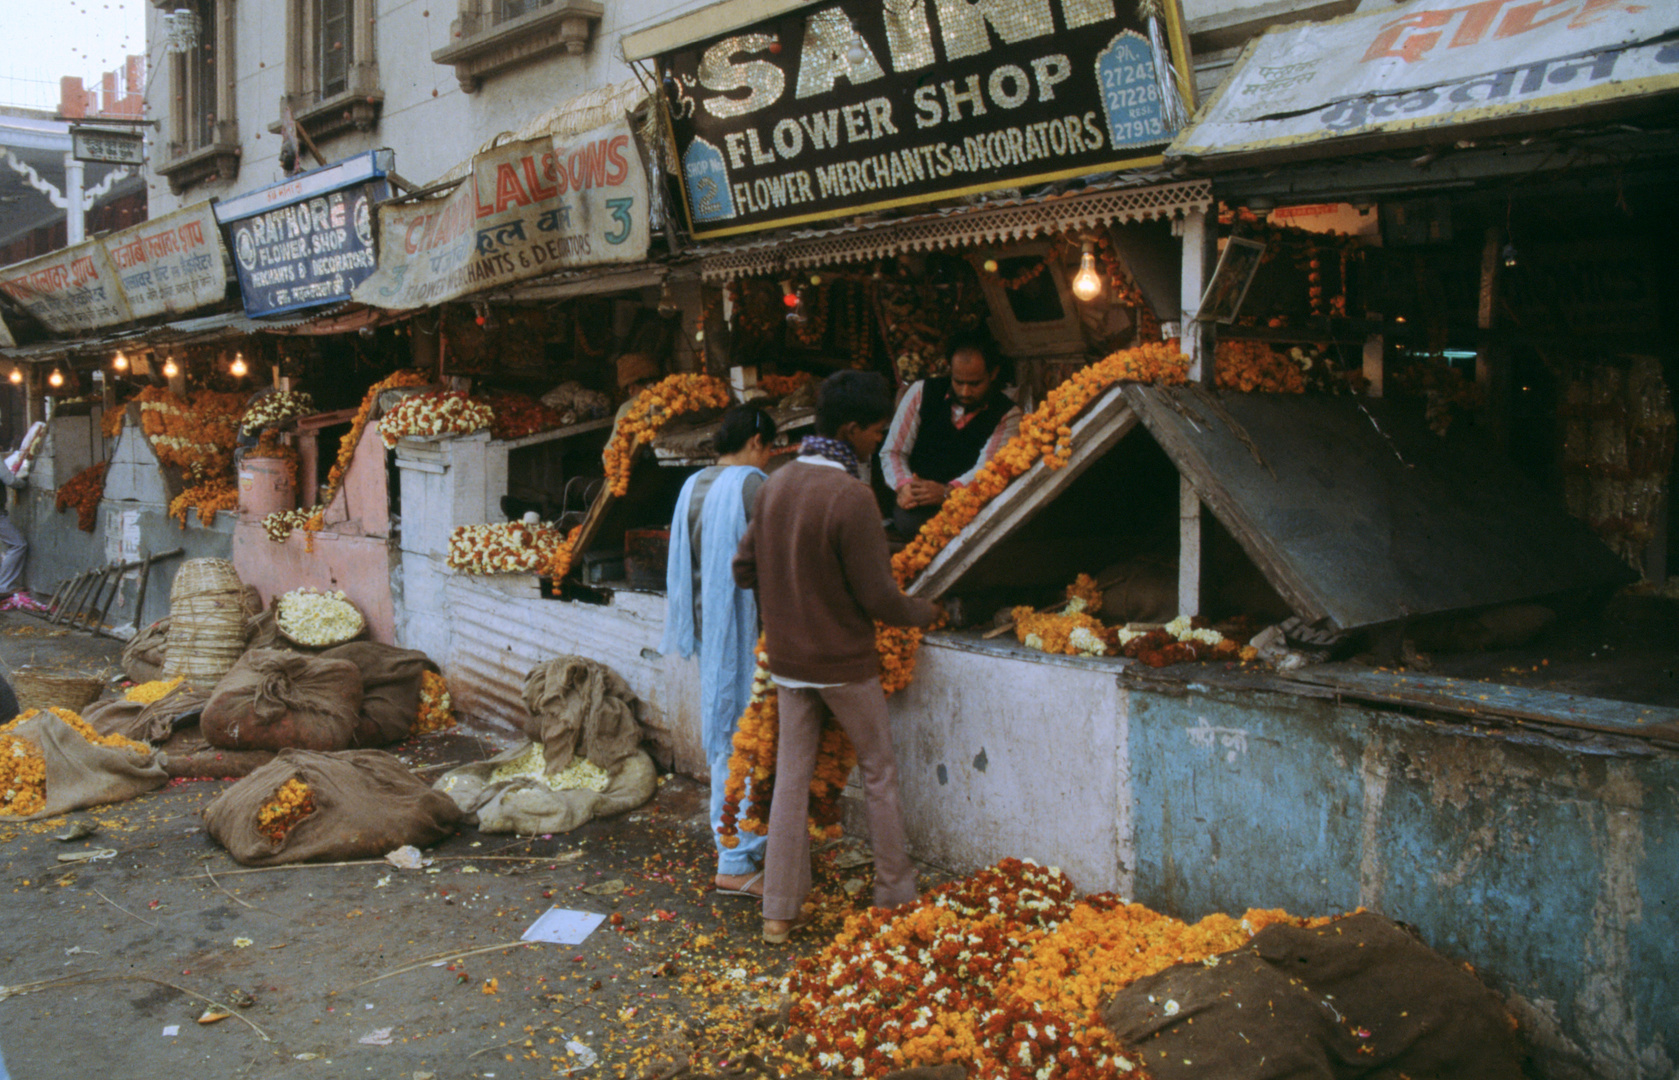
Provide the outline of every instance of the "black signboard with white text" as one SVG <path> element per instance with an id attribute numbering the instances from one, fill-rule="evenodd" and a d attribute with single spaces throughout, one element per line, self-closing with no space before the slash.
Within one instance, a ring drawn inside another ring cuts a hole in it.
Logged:
<path id="1" fill-rule="evenodd" d="M 1161 0 L 1158 18 L 1143 18 L 1134 0 L 842 0 L 807 6 L 722 37 L 705 40 L 659 57 L 692 233 L 703 239 L 1086 174 L 1154 164 L 1182 120 L 1184 53 L 1177 0 Z"/>
<path id="2" fill-rule="evenodd" d="M 373 233 L 374 207 L 390 193 L 387 176 L 394 164 L 390 150 L 377 150 L 292 177 L 286 181 L 216 203 L 215 210 L 234 261 L 247 316 L 271 315 L 349 300 L 354 289 L 378 267 Z"/>

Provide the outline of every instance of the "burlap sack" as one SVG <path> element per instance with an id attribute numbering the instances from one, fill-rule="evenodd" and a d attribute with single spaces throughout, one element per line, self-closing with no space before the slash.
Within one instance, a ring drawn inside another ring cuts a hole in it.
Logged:
<path id="1" fill-rule="evenodd" d="M 201 730 L 210 745 L 227 749 L 258 749 L 277 750 L 288 747 L 321 751 L 346 750 L 355 744 L 362 698 L 361 673 L 354 664 L 344 660 L 327 660 L 282 650 L 251 650 L 217 683 L 201 714 Z"/>
<path id="2" fill-rule="evenodd" d="M 121 661 L 125 676 L 137 683 L 161 680 L 170 625 L 170 617 L 164 617 L 143 629 L 124 647 Z"/>
<path id="3" fill-rule="evenodd" d="M 125 801 L 162 786 L 168 778 L 155 753 L 141 755 L 126 749 L 98 746 L 90 743 L 56 715 L 43 711 L 19 724 L 12 733 L 40 747 L 45 763 L 45 808 L 28 819 L 51 817 L 87 807 Z M 21 820 L 15 815 L 0 815 L 0 820 Z"/>
<path id="4" fill-rule="evenodd" d="M 366 641 L 357 641 L 327 649 L 318 655 L 322 660 L 342 660 L 356 664 L 362 679 L 361 721 L 354 740 L 356 746 L 381 746 L 400 741 L 411 734 L 419 709 L 422 675 L 426 672 L 438 672 L 438 667 L 422 652 Z"/>
<path id="5" fill-rule="evenodd" d="M 160 761 L 171 778 L 238 779 L 273 761 L 276 755 L 272 750 L 230 750 L 208 746 L 197 722 L 187 722 L 173 733 L 159 748 Z"/>
<path id="6" fill-rule="evenodd" d="M 1277 924 L 1264 929 L 1244 948 L 1221 956 L 1217 965 L 1182 964 L 1130 984 L 1103 1007 L 1103 1022 L 1124 1042 L 1139 1050 L 1155 1080 L 1217 1077 L 1221 1080 L 1397 1080 L 1404 1076 L 1449 1080 L 1522 1080 L 1521 1055 L 1509 1017 L 1498 998 L 1465 969 L 1434 952 L 1391 920 L 1364 912 L 1312 930 Z"/>
<path id="7" fill-rule="evenodd" d="M 575 790 L 552 790 L 531 777 L 491 783 L 490 776 L 497 767 L 522 755 L 531 746 L 528 742 L 488 760 L 452 770 L 434 785 L 465 812 L 475 816 L 479 832 L 536 835 L 567 832 L 596 818 L 624 812 L 648 802 L 656 789 L 657 773 L 650 756 L 636 749 L 610 769 L 611 779 L 605 791 Z"/>
<path id="8" fill-rule="evenodd" d="M 209 699 L 210 693 L 183 683 L 162 698 L 148 704 L 117 697 L 96 702 L 82 713 L 83 720 L 103 735 L 115 734 L 131 739 L 156 745 L 168 739 L 179 719 L 199 713 Z"/>
<path id="9" fill-rule="evenodd" d="M 522 699 L 529 715 L 523 729 L 532 740 L 542 743 L 547 772 L 551 774 L 567 767 L 578 754 L 607 771 L 635 752 L 643 736 L 637 717 L 639 700 L 620 675 L 607 666 L 583 657 L 568 654 L 541 664 L 528 674 Z"/>
<path id="10" fill-rule="evenodd" d="M 381 856 L 404 845 L 429 846 L 453 834 L 463 817 L 455 803 L 414 776 L 394 757 L 378 749 L 329 753 L 287 749 L 219 795 L 202 810 L 207 831 L 239 864 L 259 866 L 312 861 L 338 861 Z M 258 811 L 284 783 L 295 777 L 309 785 L 316 809 L 276 844 L 258 831 Z"/>

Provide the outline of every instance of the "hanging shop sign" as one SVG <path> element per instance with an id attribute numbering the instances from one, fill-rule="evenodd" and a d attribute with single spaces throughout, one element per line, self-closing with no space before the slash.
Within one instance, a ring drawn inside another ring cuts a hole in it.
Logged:
<path id="1" fill-rule="evenodd" d="M 136 166 L 143 166 L 145 162 L 144 135 L 138 131 L 116 130 L 108 127 L 71 125 L 72 155 L 74 159 L 86 162 Z"/>
<path id="2" fill-rule="evenodd" d="M 691 230 L 697 238 L 715 237 L 1074 176 L 1150 165 L 1186 119 L 1190 91 L 1180 12 L 1174 0 L 1138 4 L 1130 0 L 845 0 L 806 8 L 659 57 Z"/>
<path id="3" fill-rule="evenodd" d="M 434 305 L 459 296 L 561 270 L 646 260 L 649 244 L 647 175 L 627 120 L 620 120 L 568 139 L 543 138 L 506 144 L 474 157 L 470 177 L 444 198 L 384 206 L 378 211 L 381 246 L 379 271 L 355 291 L 355 300 L 371 305 L 402 309 Z"/>
<path id="4" fill-rule="evenodd" d="M 138 319 L 160 314 L 184 312 L 222 301 L 226 291 L 227 260 L 210 202 L 204 202 L 104 237 L 103 242 L 115 269 L 133 318 Z"/>
<path id="5" fill-rule="evenodd" d="M 1249 46 L 1220 91 L 1195 123 L 1175 140 L 1167 156 L 1196 158 L 1271 157 L 1305 144 L 1372 136 L 1416 135 L 1472 125 L 1496 132 L 1500 121 L 1518 120 L 1526 128 L 1548 111 L 1559 124 L 1568 112 L 1679 90 L 1679 6 L 1603 0 L 1490 0 L 1462 5 L 1416 0 L 1404 6 L 1270 31 Z"/>
<path id="6" fill-rule="evenodd" d="M 0 289 L 54 333 L 73 333 L 130 321 L 132 316 L 116 270 L 102 241 L 89 241 L 0 270 Z"/>
<path id="7" fill-rule="evenodd" d="M 373 207 L 390 194 L 387 176 L 394 164 L 391 150 L 375 150 L 298 176 L 214 205 L 233 258 L 247 316 L 258 317 L 350 300 L 354 289 L 374 272 L 377 264 L 373 233 Z"/>

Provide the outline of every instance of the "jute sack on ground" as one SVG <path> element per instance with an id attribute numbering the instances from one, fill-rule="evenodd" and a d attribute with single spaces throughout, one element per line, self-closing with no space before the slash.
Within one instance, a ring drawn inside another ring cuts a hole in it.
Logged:
<path id="1" fill-rule="evenodd" d="M 156 745 L 168 739 L 180 718 L 200 712 L 210 696 L 209 691 L 196 689 L 183 682 L 163 697 L 150 703 L 132 701 L 119 697 L 99 701 L 88 707 L 82 714 L 83 719 L 100 734 L 120 736 Z"/>
<path id="2" fill-rule="evenodd" d="M 1116 1036 L 1140 1052 L 1155 1080 L 1217 1077 L 1223 1080 L 1398 1080 L 1403 1076 L 1448 1080 L 1522 1080 L 1521 1055 L 1509 1017 L 1501 1002 L 1469 972 L 1434 952 L 1389 919 L 1363 912 L 1311 930 L 1280 924 L 1265 928 L 1243 949 L 1222 955 L 1216 965 L 1182 964 L 1130 984 L 1103 1007 L 1103 1021 Z"/>
<path id="3" fill-rule="evenodd" d="M 288 747 L 321 751 L 345 750 L 353 746 L 360 719 L 362 678 L 360 670 L 347 660 L 328 660 L 283 650 L 252 650 L 246 653 L 215 687 L 200 719 L 202 733 L 210 745 L 227 749 L 280 749 Z"/>
<path id="4" fill-rule="evenodd" d="M 208 833 L 240 864 L 259 866 L 311 861 L 337 861 L 381 856 L 404 845 L 427 847 L 455 833 L 463 817 L 455 803 L 414 776 L 398 759 L 381 750 L 364 750 L 329 753 L 287 749 L 219 795 L 202 810 Z M 258 830 L 258 812 L 283 784 L 295 777 L 309 786 L 315 809 L 276 843 Z"/>
<path id="5" fill-rule="evenodd" d="M 318 654 L 320 659 L 349 661 L 357 666 L 362 682 L 361 718 L 354 739 L 355 746 L 383 746 L 406 739 L 412 732 L 420 704 L 422 674 L 440 670 L 423 652 L 367 641 L 357 641 L 328 649 Z"/>
<path id="6" fill-rule="evenodd" d="M 142 755 L 126 749 L 93 745 L 51 712 L 41 711 L 12 730 L 11 734 L 28 740 L 41 749 L 45 767 L 45 808 L 29 818 L 51 817 L 87 807 L 122 802 L 162 786 L 169 779 L 155 753 Z M 0 819 L 18 820 L 10 815 L 0 815 Z"/>
<path id="7" fill-rule="evenodd" d="M 529 716 L 524 725 L 527 736 L 543 745 L 547 772 L 551 774 L 567 767 L 579 755 L 607 771 L 635 752 L 644 735 L 636 715 L 640 701 L 620 675 L 607 666 L 581 656 L 567 655 L 545 662 L 529 672 L 522 697 Z"/>
<path id="8" fill-rule="evenodd" d="M 437 782 L 436 787 L 468 814 L 475 815 L 479 832 L 533 835 L 567 832 L 594 819 L 637 808 L 653 796 L 658 773 L 650 757 L 638 748 L 609 769 L 610 781 L 604 791 L 577 790 L 550 790 L 544 782 L 528 777 L 492 782 L 491 776 L 500 765 L 517 759 L 531 748 L 528 742 L 488 760 L 452 770 Z"/>
<path id="9" fill-rule="evenodd" d="M 164 617 L 143 629 L 124 647 L 121 662 L 125 675 L 136 683 L 156 681 L 161 680 L 171 619 Z"/>

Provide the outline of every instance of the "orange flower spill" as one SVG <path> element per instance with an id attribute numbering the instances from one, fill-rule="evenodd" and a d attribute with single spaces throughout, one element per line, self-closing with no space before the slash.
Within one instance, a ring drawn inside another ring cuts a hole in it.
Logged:
<path id="1" fill-rule="evenodd" d="M 0 814 L 26 816 L 44 810 L 46 794 L 45 759 L 39 747 L 31 740 L 14 733 L 21 724 L 39 715 L 39 709 L 28 709 L 0 728 Z M 124 750 L 144 756 L 152 755 L 152 747 L 118 735 L 103 736 L 89 726 L 76 712 L 54 706 L 49 711 L 65 723 L 79 736 L 93 745 Z"/>
<path id="2" fill-rule="evenodd" d="M 283 844 L 290 830 L 316 810 L 310 786 L 300 778 L 293 777 L 280 786 L 271 798 L 258 809 L 258 831 L 274 844 Z"/>

